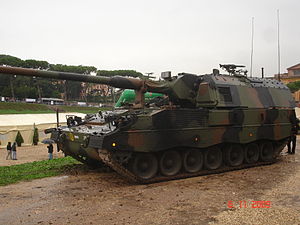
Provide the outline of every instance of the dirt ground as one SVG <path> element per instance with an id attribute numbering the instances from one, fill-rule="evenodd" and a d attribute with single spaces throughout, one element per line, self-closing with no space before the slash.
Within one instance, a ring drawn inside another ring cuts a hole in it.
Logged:
<path id="1" fill-rule="evenodd" d="M 48 158 L 48 152 L 47 145 L 43 144 L 40 144 L 36 146 L 27 146 L 17 147 L 17 160 L 6 160 L 7 152 L 7 150 L 3 148 L 0 149 L 0 166 L 7 166 L 19 164 L 36 161 L 47 160 Z M 62 157 L 64 156 L 62 152 L 58 152 L 56 151 L 56 147 L 54 146 L 53 158 L 57 158 Z"/>
<path id="2" fill-rule="evenodd" d="M 225 173 L 146 185 L 134 185 L 127 182 L 114 172 L 102 172 L 78 170 L 76 174 L 42 179 L 0 187 L 0 224 L 146 224 L 212 224 L 300 224 L 300 143 L 298 143 L 299 148 L 295 155 L 289 155 L 283 154 L 280 161 L 276 164 Z M 30 158 L 38 156 L 37 152 L 42 152 L 39 159 L 47 158 L 46 150 L 26 149 L 34 153 Z M 266 201 L 270 208 L 253 208 L 258 206 L 257 201 Z M 20 162 L 22 157 L 20 148 Z"/>

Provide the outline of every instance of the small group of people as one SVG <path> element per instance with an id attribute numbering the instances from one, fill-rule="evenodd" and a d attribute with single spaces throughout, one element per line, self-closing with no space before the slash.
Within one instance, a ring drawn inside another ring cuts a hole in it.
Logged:
<path id="1" fill-rule="evenodd" d="M 11 142 L 8 142 L 6 149 L 7 149 L 7 153 L 6 160 L 10 159 L 13 160 L 17 160 L 16 150 L 17 152 L 16 142 L 14 142 L 11 146 Z"/>
<path id="2" fill-rule="evenodd" d="M 11 142 L 8 142 L 7 147 L 6 145 L 7 153 L 6 160 L 10 159 L 13 160 L 17 160 L 17 156 L 16 152 L 17 152 L 16 142 L 15 141 L 12 145 Z M 48 154 L 49 160 L 52 160 L 53 158 L 53 146 L 54 145 L 50 144 L 47 146 L 48 150 Z"/>

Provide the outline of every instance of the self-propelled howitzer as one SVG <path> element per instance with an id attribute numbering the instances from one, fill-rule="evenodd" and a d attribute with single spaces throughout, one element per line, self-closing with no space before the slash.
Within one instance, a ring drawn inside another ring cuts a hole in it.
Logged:
<path id="1" fill-rule="evenodd" d="M 119 77 L 103 77 L 66 73 L 6 67 L 0 67 L 0 73 L 80 81 L 105 84 L 120 88 L 136 89 L 136 103 L 132 108 L 128 108 L 88 115 L 84 118 L 69 118 L 68 127 L 60 127 L 52 131 L 52 138 L 66 154 L 88 164 L 103 163 L 111 167 L 123 176 L 135 181 L 143 183 L 200 175 L 266 164 L 275 162 L 297 124 L 294 108 L 294 101 L 288 88 L 282 83 L 276 80 L 255 78 L 249 78 L 234 71 L 234 65 L 230 65 L 230 75 L 222 75 L 215 69 L 214 73 L 199 76 L 192 74 L 183 73 L 172 79 L 167 72 L 164 76 L 165 80 L 160 82 L 156 81 Z M 165 94 L 163 101 L 146 107 L 143 100 L 143 95 L 147 91 Z"/>

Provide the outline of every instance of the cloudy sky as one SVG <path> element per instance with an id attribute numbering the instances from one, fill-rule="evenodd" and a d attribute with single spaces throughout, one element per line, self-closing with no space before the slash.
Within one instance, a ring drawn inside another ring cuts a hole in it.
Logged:
<path id="1" fill-rule="evenodd" d="M 0 0 L 0 54 L 8 54 L 24 59 L 34 59 L 45 60 L 51 63 L 57 63 L 77 65 L 92 65 L 100 69 L 133 69 L 144 73 L 153 71 L 157 76 L 163 71 L 170 71 L 174 74 L 180 72 L 187 72 L 199 74 L 209 73 L 221 63 L 233 63 L 246 65 L 249 70 L 250 64 L 251 36 L 251 18 L 255 17 L 253 74 L 258 77 L 263 66 L 268 77 L 277 72 L 277 8 L 280 13 L 281 73 L 287 68 L 300 62 L 300 37 L 299 20 L 300 0 L 294 0 L 158 0 L 87 0 L 83 1 L 75 0 Z"/>

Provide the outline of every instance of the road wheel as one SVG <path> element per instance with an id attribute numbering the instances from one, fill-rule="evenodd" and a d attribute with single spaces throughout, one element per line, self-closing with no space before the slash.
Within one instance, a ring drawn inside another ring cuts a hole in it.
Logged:
<path id="1" fill-rule="evenodd" d="M 204 155 L 204 164 L 207 169 L 212 170 L 219 168 L 222 164 L 222 153 L 219 147 L 212 147 L 208 149 L 207 150 Z"/>
<path id="2" fill-rule="evenodd" d="M 244 154 L 243 149 L 241 145 L 234 144 L 229 146 L 224 149 L 225 151 L 225 161 L 227 165 L 232 166 L 237 166 L 241 165 L 244 159 Z"/>
<path id="3" fill-rule="evenodd" d="M 157 159 L 154 154 L 150 153 L 138 153 L 140 154 L 136 154 L 132 162 L 132 170 L 135 175 L 143 179 L 149 179 L 155 176 L 158 170 L 158 163 Z"/>
<path id="4" fill-rule="evenodd" d="M 196 149 L 192 149 L 185 151 L 183 159 L 183 165 L 186 172 L 192 173 L 197 172 L 201 170 L 203 166 L 203 155 L 201 151 Z"/>
<path id="5" fill-rule="evenodd" d="M 171 150 L 164 152 L 161 157 L 159 164 L 162 175 L 167 176 L 171 176 L 176 174 L 180 171 L 182 164 L 182 160 L 180 155 L 177 151 L 173 150 Z"/>
<path id="6" fill-rule="evenodd" d="M 261 160 L 266 162 L 271 161 L 273 160 L 273 156 L 274 152 L 273 144 L 270 142 L 265 142 L 260 145 L 260 158 Z"/>
<path id="7" fill-rule="evenodd" d="M 260 150 L 258 145 L 254 143 L 250 143 L 252 144 L 247 144 L 245 148 L 245 162 L 250 164 L 251 163 L 256 163 L 258 161 L 260 153 Z"/>

